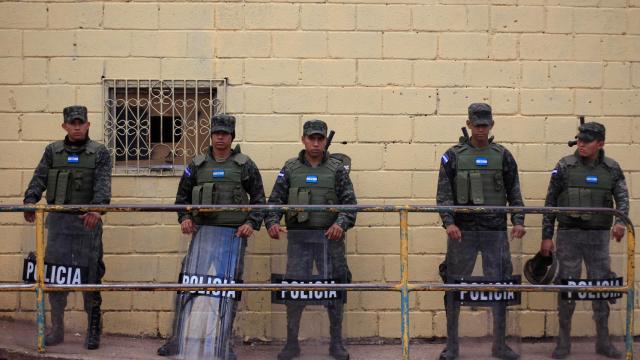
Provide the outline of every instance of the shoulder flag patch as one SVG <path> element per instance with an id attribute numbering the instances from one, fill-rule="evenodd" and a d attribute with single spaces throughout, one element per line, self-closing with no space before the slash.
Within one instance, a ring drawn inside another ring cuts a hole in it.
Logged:
<path id="1" fill-rule="evenodd" d="M 557 174 L 558 170 L 557 169 L 553 169 L 551 173 L 552 176 L 555 176 Z"/>
<path id="2" fill-rule="evenodd" d="M 284 171 L 280 171 L 277 176 L 278 178 L 283 177 L 284 177 L 285 173 L 284 175 Z"/>
<path id="3" fill-rule="evenodd" d="M 449 158 L 447 154 L 445 153 L 442 157 L 442 162 L 443 164 L 447 164 L 449 160 Z"/>
<path id="4" fill-rule="evenodd" d="M 191 171 L 189 167 L 187 166 L 185 169 L 184 174 L 188 177 L 192 176 L 191 175 Z"/>

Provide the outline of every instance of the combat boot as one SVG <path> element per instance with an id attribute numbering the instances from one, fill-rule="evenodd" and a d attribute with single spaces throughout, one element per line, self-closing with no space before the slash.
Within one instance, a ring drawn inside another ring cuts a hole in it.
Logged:
<path id="1" fill-rule="evenodd" d="M 52 327 L 46 335 L 45 340 L 45 346 L 54 346 L 60 344 L 64 342 L 64 310 L 60 311 L 51 310 L 51 317 Z"/>
<path id="2" fill-rule="evenodd" d="M 507 360 L 516 360 L 520 358 L 520 355 L 513 351 L 509 346 L 505 344 L 503 344 L 496 346 L 495 344 L 492 348 L 492 356 L 496 358 Z"/>
<path id="3" fill-rule="evenodd" d="M 330 355 L 335 359 L 340 360 L 348 360 L 350 357 L 348 352 L 343 344 L 342 335 L 343 305 L 342 303 L 327 305 L 327 309 L 330 325 L 330 333 L 331 341 L 329 351 Z"/>
<path id="4" fill-rule="evenodd" d="M 294 305 L 287 305 L 287 342 L 283 348 L 277 356 L 277 360 L 288 360 L 293 359 L 299 356 L 301 352 L 298 340 L 299 329 L 302 313 L 304 309 L 304 306 Z"/>
<path id="5" fill-rule="evenodd" d="M 568 357 L 571 351 L 571 321 L 575 306 L 575 302 L 563 300 L 561 298 L 558 294 L 558 308 L 559 332 L 556 343 L 556 346 L 551 356 L 554 359 L 564 359 Z"/>
<path id="6" fill-rule="evenodd" d="M 618 350 L 617 350 L 611 342 L 609 335 L 608 322 L 608 317 L 597 322 L 596 327 L 597 334 L 596 347 L 595 346 L 596 353 L 612 359 L 619 359 L 623 357 L 623 354 Z"/>
<path id="7" fill-rule="evenodd" d="M 439 360 L 453 360 L 457 359 L 459 355 L 457 350 L 454 350 L 450 351 L 447 346 L 445 349 L 443 349 L 439 356 Z"/>
<path id="8" fill-rule="evenodd" d="M 157 354 L 160 356 L 171 356 L 176 355 L 178 354 L 179 346 L 177 338 L 175 336 L 171 336 L 162 346 L 157 349 Z"/>
<path id="9" fill-rule="evenodd" d="M 295 358 L 299 356 L 301 352 L 300 349 L 299 343 L 298 343 L 297 339 L 294 341 L 290 341 L 288 340 L 282 350 L 278 353 L 277 358 L 279 360 L 290 360 Z"/>
<path id="10" fill-rule="evenodd" d="M 85 347 L 89 350 L 93 350 L 98 349 L 100 345 L 101 327 L 101 312 L 99 307 L 94 307 L 88 315 L 88 324 L 87 335 L 85 341 Z"/>

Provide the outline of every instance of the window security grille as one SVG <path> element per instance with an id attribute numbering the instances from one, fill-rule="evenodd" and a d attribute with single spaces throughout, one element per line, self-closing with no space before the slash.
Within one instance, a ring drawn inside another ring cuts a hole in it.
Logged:
<path id="1" fill-rule="evenodd" d="M 186 166 L 194 156 L 207 150 L 210 143 L 210 119 L 212 115 L 225 113 L 227 79 L 217 80 L 132 80 L 104 79 L 103 84 L 104 124 L 104 141 L 112 156 L 114 175 L 138 175 L 167 176 L 180 175 Z"/>

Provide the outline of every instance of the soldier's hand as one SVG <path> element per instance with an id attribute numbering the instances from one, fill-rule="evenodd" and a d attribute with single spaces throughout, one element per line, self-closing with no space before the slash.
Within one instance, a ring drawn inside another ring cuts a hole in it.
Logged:
<path id="1" fill-rule="evenodd" d="M 238 228 L 236 234 L 237 237 L 247 238 L 251 236 L 253 232 L 253 228 L 251 225 L 247 224 L 244 224 Z"/>
<path id="2" fill-rule="evenodd" d="M 612 229 L 612 235 L 614 239 L 618 242 L 620 242 L 625 233 L 625 226 L 621 224 L 615 224 Z"/>
<path id="3" fill-rule="evenodd" d="M 340 240 L 344 234 L 344 230 L 338 225 L 334 223 L 325 233 L 325 235 L 328 239 L 333 240 Z"/>
<path id="4" fill-rule="evenodd" d="M 288 231 L 287 230 L 283 228 L 278 224 L 274 224 L 276 225 L 272 225 L 268 230 L 268 233 L 271 238 L 276 240 L 280 239 L 280 232 L 285 233 Z"/>
<path id="5" fill-rule="evenodd" d="M 455 241 L 461 241 L 462 237 L 461 231 L 460 230 L 456 225 L 452 224 L 446 227 L 446 232 L 448 236 L 448 237 Z"/>
<path id="6" fill-rule="evenodd" d="M 192 234 L 196 232 L 197 231 L 197 227 L 193 221 L 194 220 L 188 219 L 186 219 L 180 223 L 181 227 L 181 230 L 183 234 Z"/>
<path id="7" fill-rule="evenodd" d="M 31 212 L 27 211 L 28 212 L 24 212 L 24 217 L 25 221 L 30 222 L 28 223 L 33 223 L 35 220 L 35 212 Z"/>
<path id="8" fill-rule="evenodd" d="M 80 217 L 83 221 L 85 229 L 93 229 L 101 220 L 101 216 L 99 213 L 95 212 L 89 212 L 80 216 Z"/>
<path id="9" fill-rule="evenodd" d="M 522 225 L 514 225 L 512 229 L 511 234 L 512 240 L 513 238 L 517 239 L 521 239 L 526 233 L 525 227 Z"/>
<path id="10" fill-rule="evenodd" d="M 541 243 L 540 250 L 541 254 L 545 256 L 550 256 L 553 251 L 555 250 L 555 247 L 552 239 L 543 239 Z"/>

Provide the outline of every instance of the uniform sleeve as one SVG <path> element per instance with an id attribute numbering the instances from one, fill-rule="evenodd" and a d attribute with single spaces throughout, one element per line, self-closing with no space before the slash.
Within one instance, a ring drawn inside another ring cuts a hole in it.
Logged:
<path id="1" fill-rule="evenodd" d="M 249 195 L 250 199 L 249 203 L 252 205 L 264 205 L 266 200 L 265 196 L 263 183 L 261 175 L 255 163 L 250 159 L 242 168 L 242 186 Z M 260 210 L 250 212 L 246 222 L 255 230 L 259 230 L 265 214 Z"/>
<path id="2" fill-rule="evenodd" d="M 440 165 L 436 198 L 436 202 L 438 206 L 451 206 L 455 205 L 453 187 L 455 176 L 455 163 L 456 159 L 453 151 L 449 150 L 441 157 Z M 443 223 L 443 227 L 446 227 L 455 223 L 453 212 L 439 212 Z"/>
<path id="3" fill-rule="evenodd" d="M 268 201 L 268 205 L 286 205 L 288 202 L 289 180 L 289 173 L 287 175 L 284 166 L 278 174 L 273 188 Z M 267 229 L 276 224 L 278 225 L 283 214 L 283 210 L 272 210 L 266 214 L 264 221 Z"/>
<path id="4" fill-rule="evenodd" d="M 357 201 L 352 182 L 347 171 L 341 166 L 336 173 L 336 194 L 341 205 L 356 205 Z M 344 211 L 339 213 L 335 223 L 341 227 L 345 231 L 353 227 L 355 224 L 357 212 L 348 211 Z"/>
<path id="5" fill-rule="evenodd" d="M 630 207 L 629 200 L 629 193 L 624 174 L 621 168 L 618 166 L 613 169 L 613 180 L 614 184 L 613 189 L 613 196 L 615 200 L 616 209 L 628 216 Z M 624 222 L 620 218 L 616 218 L 616 224 L 620 224 L 624 225 Z"/>
<path id="6" fill-rule="evenodd" d="M 185 170 L 180 180 L 176 196 L 175 205 L 188 205 L 192 204 L 192 192 L 193 188 L 196 184 L 197 180 L 196 175 L 197 170 L 195 166 L 192 161 Z M 178 222 L 181 223 L 185 220 L 192 219 L 192 215 L 188 212 L 182 211 L 178 211 Z"/>
<path id="7" fill-rule="evenodd" d="M 564 187 L 564 179 L 566 175 L 566 168 L 559 162 L 554 168 L 551 173 L 551 176 L 545 200 L 545 207 L 558 207 L 558 198 Z M 556 214 L 549 213 L 543 214 L 542 223 L 542 239 L 552 239 L 554 234 L 554 229 L 556 217 Z"/>
<path id="8" fill-rule="evenodd" d="M 52 166 L 53 152 L 51 145 L 48 145 L 45 150 L 41 159 L 35 170 L 32 178 L 25 192 L 23 203 L 26 204 L 35 204 L 40 200 L 44 191 L 46 190 L 48 178 L 48 173 L 51 166 Z"/>
<path id="9" fill-rule="evenodd" d="M 97 161 L 94 178 L 94 195 L 91 204 L 98 204 L 103 205 L 110 204 L 111 196 L 111 180 L 112 164 L 111 157 L 108 151 L 105 147 L 101 147 L 96 154 L 97 158 Z"/>
<path id="10" fill-rule="evenodd" d="M 506 148 L 505 150 L 503 161 L 503 178 L 505 183 L 506 195 L 509 206 L 525 206 L 522 197 L 517 164 L 512 154 Z M 513 225 L 524 225 L 524 214 L 520 213 L 511 213 L 511 221 Z"/>

